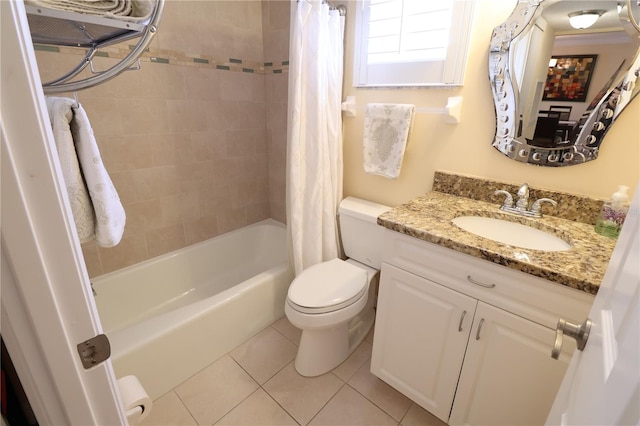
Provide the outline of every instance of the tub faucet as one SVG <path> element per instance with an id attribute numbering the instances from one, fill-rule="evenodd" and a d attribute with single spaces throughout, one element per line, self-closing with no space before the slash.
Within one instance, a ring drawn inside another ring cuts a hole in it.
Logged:
<path id="1" fill-rule="evenodd" d="M 516 210 L 523 211 L 527 211 L 529 203 L 529 187 L 527 183 L 524 183 L 517 192 L 518 199 L 516 205 Z"/>

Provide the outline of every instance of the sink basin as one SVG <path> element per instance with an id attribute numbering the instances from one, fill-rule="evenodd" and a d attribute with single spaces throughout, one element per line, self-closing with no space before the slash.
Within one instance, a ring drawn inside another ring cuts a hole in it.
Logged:
<path id="1" fill-rule="evenodd" d="M 482 237 L 513 246 L 528 249 L 547 251 L 565 251 L 571 249 L 571 245 L 564 240 L 548 232 L 522 224 L 496 218 L 476 216 L 462 216 L 452 219 L 453 223 L 464 230 Z"/>

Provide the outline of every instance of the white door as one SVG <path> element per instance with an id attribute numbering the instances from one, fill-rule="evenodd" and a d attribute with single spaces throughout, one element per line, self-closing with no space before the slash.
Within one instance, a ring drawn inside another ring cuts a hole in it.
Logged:
<path id="1" fill-rule="evenodd" d="M 636 425 L 640 423 L 640 231 L 640 186 L 637 187 L 634 200 L 589 316 L 592 321 L 592 328 L 584 351 L 576 351 L 572 359 L 547 421 L 548 425 Z"/>
<path id="2" fill-rule="evenodd" d="M 66 195 L 62 188 L 62 176 L 55 155 L 53 140 L 23 4 L 19 1 L 0 1 L 2 56 L 0 76 L 2 92 L 0 122 L 2 144 L 1 159 L 1 238 L 2 246 L 1 333 L 39 424 L 108 425 L 127 424 L 110 360 L 86 370 L 80 360 L 77 348 L 78 344 L 101 333 L 101 326 L 92 297 L 88 278 Z"/>

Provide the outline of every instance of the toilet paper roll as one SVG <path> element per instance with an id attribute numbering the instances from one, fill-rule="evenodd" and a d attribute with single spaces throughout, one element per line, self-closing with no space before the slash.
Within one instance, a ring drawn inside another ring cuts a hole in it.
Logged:
<path id="1" fill-rule="evenodd" d="M 150 413 L 152 406 L 152 401 L 139 381 L 137 377 L 131 375 L 120 378 L 117 381 L 123 404 L 129 424 L 133 425 L 137 424 L 145 418 Z"/>

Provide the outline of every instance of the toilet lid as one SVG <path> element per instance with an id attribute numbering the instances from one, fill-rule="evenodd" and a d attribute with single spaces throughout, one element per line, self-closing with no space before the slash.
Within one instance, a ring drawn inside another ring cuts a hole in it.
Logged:
<path id="1" fill-rule="evenodd" d="M 288 295 L 289 300 L 306 311 L 322 311 L 335 310 L 348 305 L 361 298 L 367 290 L 367 271 L 339 259 L 333 260 L 317 264 L 303 271 L 292 283 L 289 288 Z"/>

